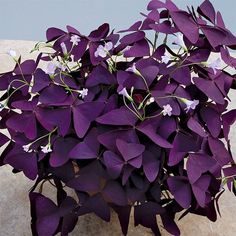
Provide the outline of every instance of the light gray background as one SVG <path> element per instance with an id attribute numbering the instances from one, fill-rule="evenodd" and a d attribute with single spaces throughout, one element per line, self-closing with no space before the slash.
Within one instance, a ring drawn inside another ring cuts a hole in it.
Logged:
<path id="1" fill-rule="evenodd" d="M 131 25 L 134 21 L 142 19 L 142 17 L 139 13 L 140 11 L 145 12 L 149 0 L 0 0 L 0 39 L 13 39 L 34 40 L 39 41 L 45 39 L 45 33 L 47 28 L 53 26 L 64 29 L 67 24 L 79 29 L 83 33 L 88 33 L 96 27 L 105 22 L 109 22 L 112 28 L 118 29 L 123 29 Z M 211 0 L 216 9 L 221 11 L 225 20 L 226 25 L 236 34 L 235 18 L 236 0 Z M 172 0 L 180 7 L 186 7 L 186 5 L 192 5 L 197 6 L 204 0 Z"/>

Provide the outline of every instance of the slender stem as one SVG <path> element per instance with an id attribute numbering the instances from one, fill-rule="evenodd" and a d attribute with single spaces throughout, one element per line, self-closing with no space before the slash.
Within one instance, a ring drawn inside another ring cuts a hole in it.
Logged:
<path id="1" fill-rule="evenodd" d="M 156 49 L 158 36 L 158 32 L 156 32 L 155 35 L 154 39 L 153 50 L 152 54 L 154 54 L 154 53 Z"/>
<path id="2" fill-rule="evenodd" d="M 235 175 L 228 176 L 220 178 L 216 178 L 216 179 L 221 180 L 228 179 L 236 177 L 236 173 Z"/>
<path id="3" fill-rule="evenodd" d="M 125 105 L 135 116 L 141 120 L 143 120 L 143 118 L 139 116 L 141 115 L 138 114 L 129 107 L 126 102 L 125 97 L 124 95 L 123 97 L 123 101 Z"/>
<path id="4" fill-rule="evenodd" d="M 136 113 L 139 114 L 140 118 L 141 116 L 134 103 L 132 101 L 131 104 Z"/>
<path id="5" fill-rule="evenodd" d="M 159 97 L 155 97 L 156 99 L 160 99 L 171 98 L 183 99 L 184 98 L 174 95 L 166 95 L 168 96 Z"/>
<path id="6" fill-rule="evenodd" d="M 148 93 L 140 104 L 138 108 L 139 109 L 141 109 L 142 108 L 144 103 L 148 98 L 151 94 L 152 93 Z"/>
<path id="7" fill-rule="evenodd" d="M 161 115 L 162 113 L 161 111 L 159 114 L 153 116 L 149 116 L 145 118 L 147 119 L 150 119 L 155 118 Z"/>
<path id="8" fill-rule="evenodd" d="M 5 104 L 7 104 L 12 95 L 19 90 L 25 86 L 29 84 L 24 84 L 22 85 L 16 89 L 8 96 L 6 101 Z"/>
<path id="9" fill-rule="evenodd" d="M 148 93 L 150 93 L 149 87 L 146 80 L 143 75 L 139 72 L 138 75 L 142 78 L 145 85 Z"/>
<path id="10" fill-rule="evenodd" d="M 11 85 L 15 82 L 21 82 L 26 85 L 29 85 L 29 83 L 24 81 L 25 80 L 15 79 L 13 81 L 12 80 L 8 86 L 8 90 L 7 91 L 9 97 L 9 91 L 11 87 Z"/>
<path id="11" fill-rule="evenodd" d="M 28 83 L 24 76 L 22 69 L 18 60 L 16 60 L 16 62 L 20 70 L 21 75 L 23 79 L 26 83 Z"/>
<path id="12" fill-rule="evenodd" d="M 154 45 L 151 40 L 146 37 L 144 38 L 150 43 L 153 48 L 154 48 Z"/>
<path id="13" fill-rule="evenodd" d="M 49 133 L 42 136 L 35 140 L 31 143 L 30 142 L 30 146 L 40 140 L 46 137 L 49 137 L 49 135 L 51 139 L 52 132 L 53 133 L 59 128 L 57 127 L 55 128 Z"/>

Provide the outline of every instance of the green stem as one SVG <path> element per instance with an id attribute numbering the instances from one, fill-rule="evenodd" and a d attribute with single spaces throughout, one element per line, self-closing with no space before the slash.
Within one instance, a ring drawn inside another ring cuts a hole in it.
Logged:
<path id="1" fill-rule="evenodd" d="M 138 114 L 129 107 L 126 102 L 125 97 L 124 95 L 123 97 L 123 101 L 128 110 L 130 110 L 138 119 L 143 120 L 143 118 L 139 116 L 141 115 Z"/>
<path id="2" fill-rule="evenodd" d="M 147 119 L 151 119 L 159 116 L 163 113 L 161 111 L 159 114 L 153 116 L 149 116 L 145 118 Z"/>
<path id="3" fill-rule="evenodd" d="M 148 93 L 150 93 L 149 87 L 146 80 L 143 75 L 139 72 L 138 74 L 142 79 L 146 87 Z"/>
<path id="4" fill-rule="evenodd" d="M 156 49 L 158 36 L 158 32 L 156 32 L 155 35 L 154 39 L 153 50 L 152 54 L 154 54 L 154 53 Z"/>
<path id="5" fill-rule="evenodd" d="M 48 137 L 50 141 L 52 133 L 53 133 L 59 128 L 57 127 L 55 128 L 49 133 L 42 136 L 35 140 L 31 143 L 30 142 L 30 146 L 35 143 L 44 138 Z"/>
<path id="6" fill-rule="evenodd" d="M 140 104 L 138 108 L 139 109 L 141 109 L 142 108 L 144 103 L 148 98 L 151 94 L 152 93 L 148 93 L 141 103 Z"/>
<path id="7" fill-rule="evenodd" d="M 19 90 L 25 86 L 29 84 L 24 84 L 22 85 L 16 89 L 9 95 L 8 96 L 5 102 L 5 105 L 3 106 L 7 105 L 8 102 L 12 95 Z"/>

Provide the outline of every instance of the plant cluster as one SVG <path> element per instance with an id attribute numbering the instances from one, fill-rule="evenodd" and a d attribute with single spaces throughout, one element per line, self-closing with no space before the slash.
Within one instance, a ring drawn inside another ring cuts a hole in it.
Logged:
<path id="1" fill-rule="evenodd" d="M 218 201 L 226 183 L 230 190 L 235 192 L 235 181 L 236 167 L 230 149 L 229 131 L 236 118 L 236 110 L 229 110 L 229 91 L 235 88 L 235 77 L 227 71 L 227 67 L 236 68 L 236 59 L 230 55 L 230 50 L 236 49 L 236 37 L 226 28 L 220 13 L 215 11 L 211 3 L 206 0 L 195 10 L 191 7 L 186 10 L 179 9 L 172 1 L 152 0 L 147 7 L 148 13 L 143 15 L 144 19 L 135 23 L 130 27 L 117 33 L 110 31 L 107 22 L 86 36 L 71 26 L 67 26 L 67 32 L 57 28 L 49 28 L 46 34 L 48 42 L 36 44 L 34 51 L 41 51 L 36 60 L 27 60 L 23 62 L 13 49 L 8 52 L 15 62 L 15 68 L 11 71 L 0 75 L 0 89 L 5 94 L 1 97 L 0 128 L 7 129 L 9 135 L 0 134 L 0 146 L 6 145 L 0 159 L 0 165 L 11 164 L 14 173 L 22 171 L 27 178 L 36 181 L 29 194 L 31 204 L 32 230 L 33 235 L 47 236 L 54 235 L 59 232 L 65 236 L 73 230 L 79 216 L 89 213 L 93 213 L 109 223 L 111 208 L 117 213 L 123 234 L 127 234 L 131 209 L 134 208 L 134 217 L 135 225 L 142 225 L 151 229 L 155 235 L 161 235 L 155 216 L 160 216 L 165 229 L 173 235 L 181 235 L 175 220 L 176 214 L 181 212 L 180 218 L 192 213 L 208 217 L 212 221 L 217 220 Z M 54 185 L 57 191 L 57 204 L 43 194 L 43 186 L 46 181 Z M 67 192 L 68 187 L 76 192 L 77 198 L 73 198 Z M 47 64 L 44 70 L 38 63 L 42 61 Z M 146 36 L 154 33 L 154 41 Z M 213 52 L 216 56 L 217 60 L 210 60 Z"/>

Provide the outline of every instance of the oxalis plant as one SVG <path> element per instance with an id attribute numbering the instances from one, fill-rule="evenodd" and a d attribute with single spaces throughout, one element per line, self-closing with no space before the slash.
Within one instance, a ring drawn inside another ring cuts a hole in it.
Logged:
<path id="1" fill-rule="evenodd" d="M 180 9 L 171 1 L 152 0 L 148 5 L 144 20 L 136 22 L 129 28 L 118 33 L 109 30 L 109 24 L 104 24 L 86 36 L 71 26 L 67 26 L 67 31 L 51 27 L 47 31 L 47 42 L 38 43 L 32 51 L 41 51 L 36 60 L 27 60 L 23 62 L 13 49 L 8 52 L 16 64 L 12 71 L 2 74 L 0 78 L 0 89 L 5 92 L 1 98 L 1 114 L 0 128 L 8 131 L 8 135 L 0 134 L 0 145 L 5 147 L 0 159 L 0 165 L 11 164 L 14 174 L 22 171 L 27 178 L 35 181 L 29 193 L 32 221 L 32 235 L 48 236 L 60 233 L 64 236 L 69 234 L 75 226 L 79 217 L 85 214 L 93 213 L 109 223 L 111 210 L 117 213 L 123 234 L 127 235 L 131 210 L 134 209 L 134 223 L 151 229 L 155 235 L 161 235 L 155 216 L 160 216 L 164 227 L 171 235 L 181 235 L 176 222 L 190 213 L 205 216 L 212 221 L 216 221 L 219 210 L 218 201 L 225 188 L 236 193 L 236 166 L 230 150 L 229 130 L 236 118 L 236 110 L 229 110 L 229 91 L 236 88 L 235 76 L 229 73 L 228 67 L 236 68 L 236 59 L 230 56 L 230 50 L 236 49 L 236 37 L 226 28 L 220 13 L 215 11 L 211 3 L 206 0 L 195 10 L 189 6 L 186 11 Z M 47 182 L 53 185 L 57 192 L 57 202 L 51 200 L 47 197 L 43 187 Z M 47 65 L 44 70 L 38 63 L 42 61 Z M 213 52 L 217 60 L 209 60 Z M 71 189 L 76 193 L 73 197 L 69 194 Z"/>

